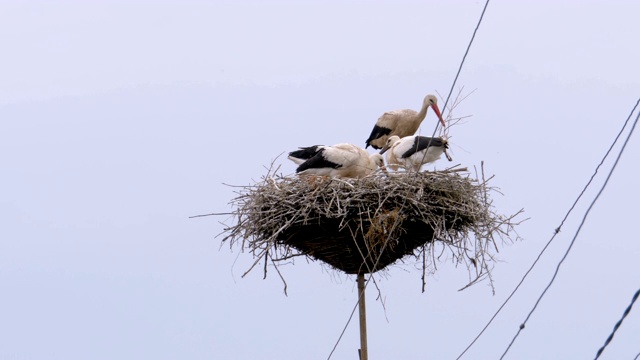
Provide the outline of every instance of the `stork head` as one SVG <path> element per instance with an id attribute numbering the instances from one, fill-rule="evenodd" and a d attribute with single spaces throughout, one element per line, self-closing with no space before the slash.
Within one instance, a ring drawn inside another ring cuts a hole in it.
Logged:
<path id="1" fill-rule="evenodd" d="M 384 168 L 384 159 L 382 155 L 378 153 L 375 153 L 370 155 L 370 158 L 377 167 Z"/>
<path id="2" fill-rule="evenodd" d="M 389 137 L 386 143 L 383 147 L 379 153 L 379 154 L 383 154 L 393 146 L 396 142 L 400 140 L 399 136 L 395 135 Z"/>
<path id="3" fill-rule="evenodd" d="M 427 107 L 432 107 L 443 127 L 443 128 L 446 127 L 446 124 L 442 117 L 440 110 L 437 104 L 437 97 L 434 95 L 428 94 L 424 99 L 424 106 Z"/>

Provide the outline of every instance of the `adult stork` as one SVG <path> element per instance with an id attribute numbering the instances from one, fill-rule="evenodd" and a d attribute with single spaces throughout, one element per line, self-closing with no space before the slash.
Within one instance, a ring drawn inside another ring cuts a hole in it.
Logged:
<path id="1" fill-rule="evenodd" d="M 436 161 L 444 153 L 449 161 L 453 161 L 446 152 L 448 145 L 448 141 L 440 137 L 410 136 L 401 138 L 395 135 L 388 137 L 387 142 L 380 152 L 381 155 L 388 151 L 387 155 L 387 164 L 392 170 L 397 170 L 399 166 L 417 171 L 419 171 L 422 165 Z"/>
<path id="2" fill-rule="evenodd" d="M 295 172 L 301 175 L 315 175 L 333 177 L 361 178 L 367 176 L 377 168 L 384 166 L 384 160 L 381 154 L 375 153 L 370 155 L 366 150 L 352 144 L 343 143 L 330 146 L 317 145 L 309 147 L 301 147 L 299 150 L 289 153 L 288 158 L 299 165 Z"/>
<path id="3" fill-rule="evenodd" d="M 414 135 L 422 122 L 426 116 L 428 108 L 432 107 L 443 127 L 447 126 L 446 125 L 437 104 L 437 98 L 433 95 L 427 95 L 424 99 L 420 112 L 408 109 L 385 112 L 377 121 L 369 137 L 366 141 L 366 147 L 371 146 L 376 149 L 382 148 L 385 144 L 390 136 L 396 135 L 401 138 L 408 136 Z"/>

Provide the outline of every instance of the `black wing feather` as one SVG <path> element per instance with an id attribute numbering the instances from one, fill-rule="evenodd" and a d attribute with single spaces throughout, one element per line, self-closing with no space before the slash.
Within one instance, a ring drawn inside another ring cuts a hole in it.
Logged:
<path id="1" fill-rule="evenodd" d="M 289 153 L 289 157 L 290 156 L 294 158 L 307 160 L 311 158 L 317 154 L 319 149 L 321 145 L 313 145 L 315 146 L 305 147 L 300 147 L 299 150 L 294 151 Z"/>
<path id="2" fill-rule="evenodd" d="M 402 154 L 401 158 L 407 158 L 420 151 L 427 149 L 427 147 L 443 147 L 447 148 L 446 142 L 440 137 L 434 137 L 436 138 L 421 136 L 416 136 L 413 145 L 409 150 Z"/>
<path id="3" fill-rule="evenodd" d="M 369 137 L 366 141 L 366 145 L 365 150 L 369 146 L 373 146 L 374 148 L 379 149 L 377 146 L 370 144 L 372 140 L 373 141 L 383 136 L 388 135 L 390 134 L 392 130 L 391 129 L 375 125 Z"/>
<path id="4" fill-rule="evenodd" d="M 321 148 L 315 155 L 307 160 L 303 163 L 296 169 L 296 173 L 298 173 L 308 169 L 317 168 L 340 168 L 343 164 L 338 164 L 327 160 L 323 155 L 324 151 L 324 148 Z"/>

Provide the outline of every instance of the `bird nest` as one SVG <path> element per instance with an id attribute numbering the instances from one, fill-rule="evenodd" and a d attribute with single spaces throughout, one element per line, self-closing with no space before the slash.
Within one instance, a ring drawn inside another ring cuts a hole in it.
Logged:
<path id="1" fill-rule="evenodd" d="M 466 173 L 461 175 L 459 171 L 377 173 L 362 179 L 332 179 L 312 177 L 288 177 L 275 174 L 271 169 L 256 185 L 239 187 L 238 196 L 232 200 L 234 224 L 225 228 L 223 243 L 229 242 L 230 246 L 239 245 L 243 251 L 251 253 L 255 260 L 245 275 L 263 261 L 265 277 L 269 261 L 277 267 L 299 256 L 321 261 L 347 274 L 374 273 L 410 255 L 422 264 L 424 289 L 424 273 L 435 271 L 435 259 L 442 256 L 442 251 L 448 249 L 456 263 L 466 263 L 472 277 L 471 284 L 489 274 L 494 252 L 498 251 L 496 237 L 510 239 L 514 224 L 513 220 L 522 210 L 508 217 L 497 214 L 492 207 L 489 193 L 495 189 L 488 187 L 485 180 L 474 180 Z"/>

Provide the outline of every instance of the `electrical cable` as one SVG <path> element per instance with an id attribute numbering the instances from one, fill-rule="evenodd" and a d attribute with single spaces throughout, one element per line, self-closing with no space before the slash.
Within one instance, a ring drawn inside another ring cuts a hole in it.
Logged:
<path id="1" fill-rule="evenodd" d="M 585 213 L 579 226 L 564 255 L 559 262 L 553 275 L 549 283 L 539 297 L 531 310 L 519 328 L 511 342 L 507 347 L 500 359 L 503 359 L 521 332 L 525 327 L 526 323 L 537 308 L 537 307 L 544 296 L 553 283 L 559 272 L 561 266 L 567 257 L 573 246 L 591 210 L 603 192 L 618 164 L 621 157 L 640 118 L 640 112 L 639 112 L 617 156 L 615 161 L 598 193 L 592 201 Z"/>
<path id="2" fill-rule="evenodd" d="M 629 314 L 635 302 L 640 295 L 640 289 L 638 289 L 632 298 L 631 302 L 625 310 L 621 318 L 615 325 L 611 333 L 606 340 L 604 344 L 598 351 L 595 358 L 597 360 L 600 356 L 604 350 L 611 341 L 614 335 L 621 325 L 626 316 Z M 640 354 L 635 358 L 637 359 Z"/>
<path id="3" fill-rule="evenodd" d="M 455 360 L 459 360 L 477 341 L 483 334 L 497 316 L 515 294 L 529 274 L 537 264 L 544 253 L 561 229 L 567 219 L 575 207 L 593 181 L 599 170 L 613 149 L 613 148 L 626 128 L 640 102 L 639 98 L 635 105 L 632 109 L 619 132 L 596 168 L 594 172 L 570 208 L 565 215 L 560 224 L 554 231 L 552 236 L 542 249 L 534 261 L 515 288 L 498 309 L 479 333 Z"/>

